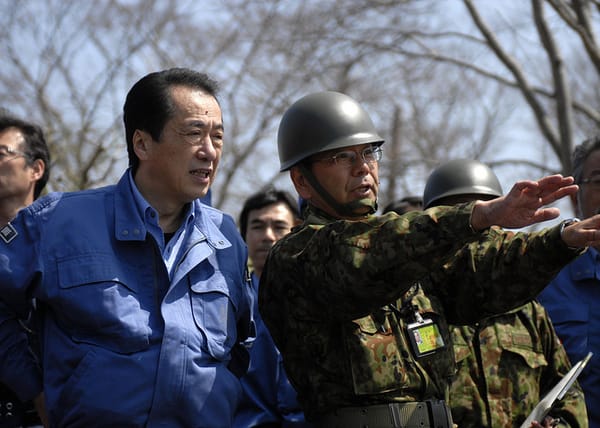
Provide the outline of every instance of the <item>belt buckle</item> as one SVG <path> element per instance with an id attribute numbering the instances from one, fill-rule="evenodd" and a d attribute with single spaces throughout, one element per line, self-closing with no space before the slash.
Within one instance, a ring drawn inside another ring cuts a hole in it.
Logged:
<path id="1" fill-rule="evenodd" d="M 392 403 L 388 404 L 393 425 L 394 428 L 402 428 L 408 426 L 419 426 L 426 427 L 431 426 L 431 421 L 426 402 L 411 402 L 409 403 Z"/>
<path id="2" fill-rule="evenodd" d="M 390 403 L 388 405 L 390 412 L 393 425 L 393 428 L 401 428 L 401 416 L 399 406 L 396 405 L 396 403 Z"/>

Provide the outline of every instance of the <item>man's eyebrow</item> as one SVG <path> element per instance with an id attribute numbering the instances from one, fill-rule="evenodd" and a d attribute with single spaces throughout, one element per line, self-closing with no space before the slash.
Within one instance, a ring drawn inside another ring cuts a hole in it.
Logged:
<path id="1" fill-rule="evenodd" d="M 208 121 L 203 120 L 199 119 L 197 119 L 187 123 L 185 126 L 189 128 L 197 127 L 200 128 L 204 128 L 208 126 Z M 218 123 L 214 125 L 214 129 L 217 130 L 224 130 L 224 127 L 222 123 Z"/>
<path id="2" fill-rule="evenodd" d="M 198 119 L 186 123 L 185 126 L 190 127 L 203 127 L 207 126 L 208 122 L 204 120 Z"/>

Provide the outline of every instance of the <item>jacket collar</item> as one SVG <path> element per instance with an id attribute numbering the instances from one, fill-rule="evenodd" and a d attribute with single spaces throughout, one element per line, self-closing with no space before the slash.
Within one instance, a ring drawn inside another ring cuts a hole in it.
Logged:
<path id="1" fill-rule="evenodd" d="M 123 241 L 145 241 L 147 230 L 143 217 L 140 213 L 135 200 L 131 183 L 130 174 L 130 168 L 123 175 L 116 186 L 115 193 L 115 202 L 114 206 L 115 214 L 115 239 Z"/>
<path id="2" fill-rule="evenodd" d="M 114 216 L 115 214 L 115 236 L 117 240 L 124 241 L 143 241 L 146 239 L 147 229 L 144 219 L 144 215 L 139 210 L 135 199 L 133 186 L 135 185 L 130 176 L 130 168 L 123 175 L 116 186 L 115 193 Z M 232 245 L 219 228 L 220 221 L 222 221 L 223 214 L 219 211 L 205 205 L 201 204 L 199 200 L 192 201 L 192 212 L 194 216 L 194 228 L 192 234 L 192 242 L 197 242 L 205 240 L 216 249 L 224 249 Z"/>

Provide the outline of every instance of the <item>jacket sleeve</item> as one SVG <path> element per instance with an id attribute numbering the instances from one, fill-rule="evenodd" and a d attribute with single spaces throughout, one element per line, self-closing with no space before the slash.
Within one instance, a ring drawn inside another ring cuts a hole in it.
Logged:
<path id="1" fill-rule="evenodd" d="M 537 312 L 537 324 L 548 364 L 542 375 L 540 391 L 542 397 L 563 378 L 572 367 L 571 363 L 562 344 L 557 336 L 551 321 L 546 310 L 539 303 L 535 302 L 534 306 Z M 550 416 L 554 418 L 560 418 L 562 425 L 574 428 L 588 428 L 588 417 L 583 392 L 577 380 L 565 395 L 563 399 L 558 402 L 550 412 Z"/>
<path id="2" fill-rule="evenodd" d="M 282 294 L 301 293 L 312 302 L 319 317 L 342 317 L 352 319 L 361 317 L 386 304 L 396 300 L 434 267 L 440 268 L 457 249 L 459 244 L 476 239 L 477 235 L 470 227 L 471 204 L 466 206 L 433 208 L 424 212 L 411 212 L 402 216 L 392 213 L 380 217 L 372 216 L 359 221 L 333 221 L 326 224 L 310 223 L 310 217 L 302 228 L 278 241 L 270 252 L 261 280 L 278 289 Z"/>
<path id="3" fill-rule="evenodd" d="M 390 214 L 358 221 L 334 221 L 324 225 L 309 225 L 279 241 L 272 250 L 267 262 L 266 281 L 284 293 L 302 293 L 313 302 L 320 316 L 359 318 L 400 297 L 416 282 L 431 276 L 433 287 L 426 292 L 439 297 L 449 315 L 449 322 L 456 324 L 468 324 L 487 316 L 505 312 L 521 305 L 537 295 L 561 267 L 573 259 L 578 253 L 568 249 L 560 239 L 558 228 L 529 234 L 508 232 L 493 228 L 480 232 L 473 231 L 470 225 L 470 218 L 474 203 L 447 207 L 435 207 L 422 212 L 414 211 L 401 216 Z M 279 276 L 283 273 L 291 281 L 303 284 L 302 288 L 286 286 Z"/>
<path id="4" fill-rule="evenodd" d="M 37 361 L 30 348 L 27 334 L 22 324 L 23 320 L 28 319 L 32 310 L 32 285 L 41 278 L 37 258 L 37 227 L 35 219 L 28 210 L 23 210 L 11 224 L 17 234 L 10 242 L 0 242 L 0 380 L 14 390 L 20 400 L 30 400 L 42 392 L 41 373 Z"/>
<path id="5" fill-rule="evenodd" d="M 455 252 L 441 268 L 434 268 L 430 274 L 432 288 L 430 292 L 438 295 L 443 303 L 449 323 L 462 325 L 474 323 L 482 318 L 506 312 L 524 304 L 537 296 L 540 292 L 565 265 L 581 254 L 581 250 L 569 249 L 560 238 L 559 226 L 530 233 L 507 231 L 494 227 L 480 234 L 476 240 L 465 244 Z"/>

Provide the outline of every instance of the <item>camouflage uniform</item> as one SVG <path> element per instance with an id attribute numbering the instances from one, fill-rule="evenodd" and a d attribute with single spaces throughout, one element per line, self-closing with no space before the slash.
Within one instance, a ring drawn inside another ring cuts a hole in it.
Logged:
<path id="1" fill-rule="evenodd" d="M 460 427 L 519 427 L 542 397 L 570 370 L 571 366 L 566 353 L 556 334 L 545 309 L 537 301 L 532 301 L 521 307 L 506 313 L 488 318 L 475 325 L 454 327 L 452 333 L 458 373 L 451 387 L 450 402 L 454 422 Z M 549 415 L 562 420 L 561 426 L 578 427 L 589 427 L 584 399 L 579 383 L 575 384 Z"/>
<path id="2" fill-rule="evenodd" d="M 317 421 L 319 416 L 341 407 L 446 398 L 454 367 L 451 345 L 433 354 L 416 360 L 407 342 L 404 316 L 407 312 L 403 301 L 416 302 L 423 317 L 437 320 L 446 344 L 450 343 L 446 320 L 458 324 L 472 323 L 481 318 L 506 311 L 523 304 L 537 294 L 561 268 L 580 252 L 568 249 L 560 238 L 558 227 L 530 234 L 499 233 L 481 241 L 488 233 L 475 233 L 469 225 L 473 203 L 451 207 L 434 208 L 424 212 L 410 212 L 401 217 L 394 213 L 352 221 L 339 221 L 309 207 L 305 223 L 277 242 L 271 251 L 261 278 L 259 303 L 262 316 L 283 356 L 285 367 L 308 419 Z M 432 281 L 429 286 L 415 287 L 415 281 L 430 275 Z"/>

